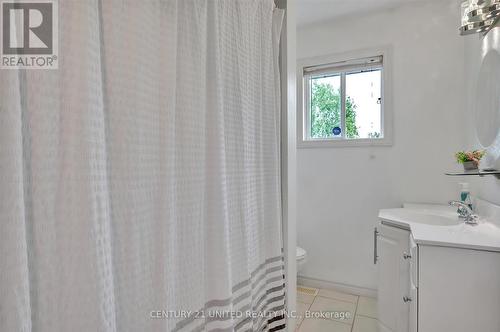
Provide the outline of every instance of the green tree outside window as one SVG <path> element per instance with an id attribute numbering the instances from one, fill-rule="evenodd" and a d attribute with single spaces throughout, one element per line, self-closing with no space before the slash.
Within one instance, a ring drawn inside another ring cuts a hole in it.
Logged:
<path id="1" fill-rule="evenodd" d="M 333 128 L 341 126 L 341 95 L 340 90 L 335 88 L 330 83 L 318 83 L 313 80 L 311 94 L 311 138 L 327 138 L 332 137 Z M 358 130 L 356 126 L 356 105 L 351 97 L 346 97 L 346 138 L 355 138 L 359 137 Z"/>

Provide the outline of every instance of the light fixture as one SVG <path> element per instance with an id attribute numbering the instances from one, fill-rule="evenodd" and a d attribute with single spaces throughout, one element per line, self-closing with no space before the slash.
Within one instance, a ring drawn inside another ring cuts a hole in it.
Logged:
<path id="1" fill-rule="evenodd" d="M 462 20 L 460 29 L 460 35 L 466 35 L 476 33 L 486 33 L 494 27 L 498 22 L 500 18 L 500 0 L 467 0 L 462 3 L 461 8 Z"/>

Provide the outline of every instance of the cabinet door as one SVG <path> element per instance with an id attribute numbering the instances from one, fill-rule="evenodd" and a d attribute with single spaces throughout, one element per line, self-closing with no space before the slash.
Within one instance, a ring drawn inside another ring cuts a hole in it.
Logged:
<path id="1" fill-rule="evenodd" d="M 403 258 L 403 254 L 409 252 L 409 231 L 384 225 L 379 225 L 378 229 L 379 230 L 377 247 L 378 251 L 378 314 L 380 323 L 386 328 L 391 331 L 398 332 L 408 332 L 409 307 L 411 303 L 402 299 L 409 296 L 410 286 L 409 264 L 408 260 Z"/>
<path id="2" fill-rule="evenodd" d="M 409 332 L 417 332 L 418 313 L 417 296 L 418 291 L 416 287 L 412 284 L 410 287 L 410 297 L 411 299 L 409 311 Z"/>
<path id="3" fill-rule="evenodd" d="M 419 275 L 418 298 L 418 332 L 500 332 L 500 253 L 476 250 L 428 246 L 419 246 Z"/>

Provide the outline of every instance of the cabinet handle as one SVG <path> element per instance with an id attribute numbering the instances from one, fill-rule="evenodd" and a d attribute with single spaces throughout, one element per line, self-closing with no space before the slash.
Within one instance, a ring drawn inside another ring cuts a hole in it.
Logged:
<path id="1" fill-rule="evenodd" d="M 403 302 L 407 303 L 412 301 L 412 299 L 410 297 L 406 296 L 403 297 Z"/>
<path id="2" fill-rule="evenodd" d="M 374 229 L 374 264 L 377 264 L 378 259 L 378 255 L 377 238 L 379 233 L 376 227 Z"/>
<path id="3" fill-rule="evenodd" d="M 412 255 L 407 253 L 408 252 L 403 252 L 403 257 L 406 261 L 406 259 L 411 259 L 412 257 Z"/>

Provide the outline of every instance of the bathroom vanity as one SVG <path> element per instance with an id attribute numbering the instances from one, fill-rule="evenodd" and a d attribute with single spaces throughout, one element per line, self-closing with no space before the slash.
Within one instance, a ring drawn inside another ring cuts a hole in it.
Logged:
<path id="1" fill-rule="evenodd" d="M 463 332 L 500 332 L 500 241 L 499 208 L 481 200 L 478 204 L 484 214 L 480 216 L 478 225 L 468 225 L 458 218 L 455 208 L 437 205 L 405 204 L 404 208 L 380 210 L 379 217 L 380 221 L 374 232 L 374 260 L 378 267 L 378 312 L 380 332 L 442 332 L 446 331 Z"/>

